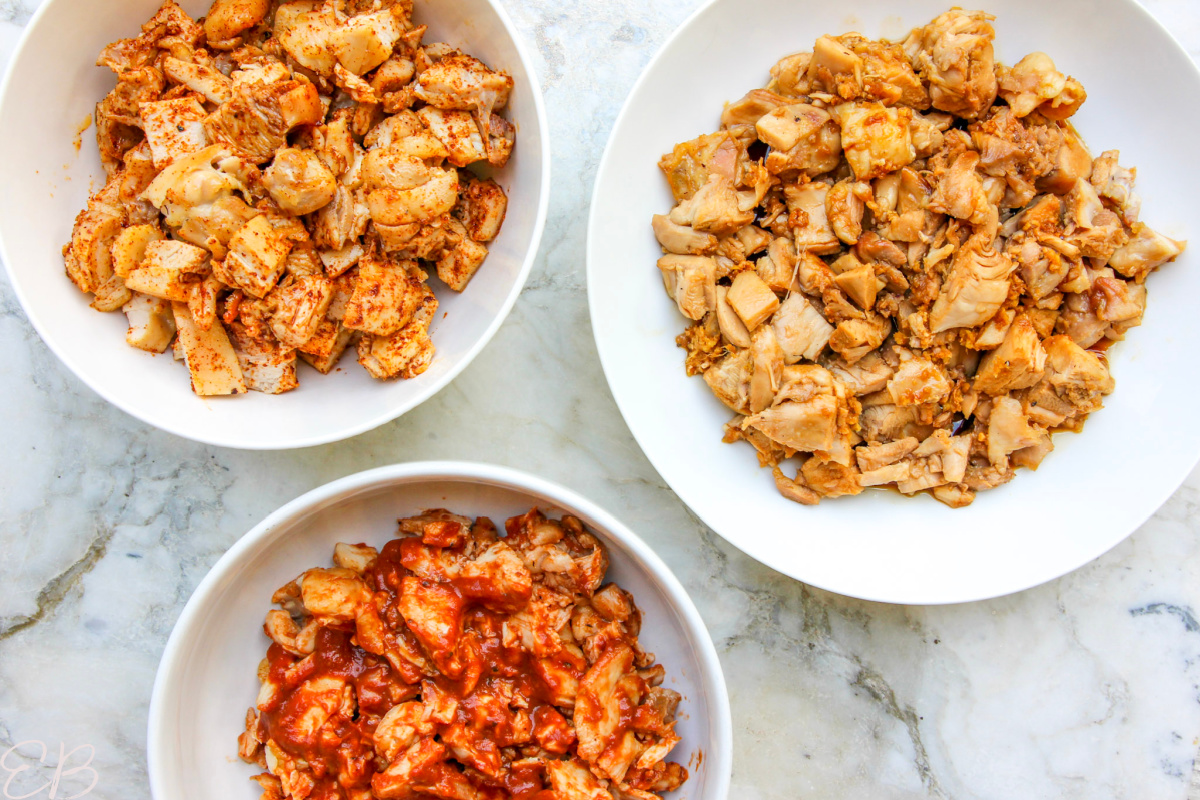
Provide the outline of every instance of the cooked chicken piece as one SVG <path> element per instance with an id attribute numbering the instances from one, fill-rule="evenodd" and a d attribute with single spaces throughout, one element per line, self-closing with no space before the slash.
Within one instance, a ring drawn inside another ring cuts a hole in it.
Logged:
<path id="1" fill-rule="evenodd" d="M 815 361 L 828 343 L 834 329 L 808 300 L 799 292 L 789 295 L 778 308 L 771 321 L 779 344 L 787 364 L 794 364 L 804 359 Z"/>
<path id="2" fill-rule="evenodd" d="M 779 468 L 775 466 L 773 474 L 778 491 L 786 498 L 803 505 L 817 505 L 820 500 L 820 495 L 802 483 L 802 475 L 797 476 L 798 480 L 788 479 Z"/>
<path id="3" fill-rule="evenodd" d="M 1047 380 L 1058 396 L 1070 403 L 1079 414 L 1087 414 L 1099 409 L 1102 405 L 1101 398 L 1113 391 L 1114 381 L 1101 358 L 1077 345 L 1066 336 L 1054 336 L 1047 339 L 1043 344 L 1047 353 L 1046 370 Z"/>
<path id="4" fill-rule="evenodd" d="M 836 463 L 818 456 L 814 456 L 805 461 L 800 470 L 806 486 L 822 497 L 834 498 L 859 494 L 863 488 L 857 468 Z"/>
<path id="5" fill-rule="evenodd" d="M 217 271 L 218 276 L 227 284 L 238 287 L 253 297 L 266 297 L 283 273 L 291 246 L 291 242 L 285 233 L 274 226 L 266 215 L 259 215 L 250 220 L 230 240 L 228 254 Z"/>
<path id="6" fill-rule="evenodd" d="M 193 97 L 144 103 L 140 109 L 142 124 L 153 155 L 155 168 L 163 169 L 177 159 L 204 149 L 209 144 L 203 123 L 207 115 L 202 105 Z"/>
<path id="7" fill-rule="evenodd" d="M 395 226 L 427 223 L 449 212 L 458 201 L 459 182 L 456 170 L 433 166 L 427 162 L 444 157 L 447 153 L 436 139 L 431 142 L 414 136 L 399 142 L 372 150 L 367 154 L 362 166 L 364 185 L 371 217 L 377 224 Z"/>
<path id="8" fill-rule="evenodd" d="M 748 349 L 736 351 L 726 356 L 703 372 L 704 379 L 717 399 L 739 414 L 749 414 L 749 389 L 751 377 L 753 353 Z"/>
<path id="9" fill-rule="evenodd" d="M 948 396 L 953 387 L 953 383 L 942 368 L 928 359 L 917 357 L 913 357 L 903 361 L 887 384 L 887 391 L 893 403 L 898 406 L 906 406 L 940 402 Z"/>
<path id="10" fill-rule="evenodd" d="M 841 357 L 822 361 L 838 381 L 842 383 L 851 395 L 859 396 L 878 392 L 884 389 L 895 371 L 894 367 L 887 362 L 879 352 L 872 352 L 852 364 L 848 364 Z"/>
<path id="11" fill-rule="evenodd" d="M 789 212 L 788 218 L 796 248 L 817 255 L 831 254 L 840 250 L 841 244 L 826 216 L 826 198 L 830 189 L 829 185 L 821 182 L 815 182 L 802 185 L 789 185 L 784 188 Z"/>
<path id="12" fill-rule="evenodd" d="M 994 401 L 988 422 L 987 435 L 987 453 L 989 461 L 994 467 L 1003 468 L 1008 464 L 1008 455 L 1017 450 L 1038 445 L 1044 431 L 1030 424 L 1022 410 L 1020 402 L 1010 397 L 1001 397 Z"/>
<path id="13" fill-rule="evenodd" d="M 173 302 L 186 303 L 190 296 L 189 281 L 201 278 L 208 268 L 208 253 L 202 249 L 185 243 L 172 240 L 157 240 L 147 244 L 144 258 L 137 268 L 128 273 L 124 280 L 125 285 L 130 290 Z"/>
<path id="14" fill-rule="evenodd" d="M 774 328 L 769 325 L 761 325 L 753 332 L 751 348 L 752 355 L 751 376 L 749 387 L 749 408 L 752 413 L 759 413 L 771 405 L 779 388 L 784 364 L 784 353 L 776 336 Z"/>
<path id="15" fill-rule="evenodd" d="M 853 364 L 880 346 L 891 332 L 892 328 L 891 321 L 884 317 L 871 313 L 862 319 L 854 318 L 841 321 L 835 328 L 829 340 L 829 346 L 843 358 L 847 364 Z"/>
<path id="16" fill-rule="evenodd" d="M 385 9 L 370 13 L 360 14 L 351 17 L 339 25 L 330 36 L 329 46 L 339 65 L 356 76 L 361 76 L 381 65 L 388 60 L 404 31 L 399 20 L 390 10 Z"/>
<path id="17" fill-rule="evenodd" d="M 1073 115 L 1087 98 L 1081 84 L 1073 78 L 1068 78 L 1057 70 L 1052 59 L 1043 52 L 1035 52 L 1026 56 L 1010 69 L 1000 69 L 999 94 L 1008 104 L 1017 118 L 1025 117 L 1036 110 L 1048 119 L 1063 120 Z"/>
<path id="18" fill-rule="evenodd" d="M 670 253 L 700 255 L 710 255 L 716 250 L 718 242 L 717 237 L 709 233 L 698 232 L 691 227 L 674 223 L 667 215 L 655 215 L 652 221 L 653 229 L 657 239 L 666 252 Z"/>
<path id="19" fill-rule="evenodd" d="M 874 307 L 877 294 L 881 287 L 874 270 L 870 265 L 863 264 L 838 274 L 834 280 L 838 287 L 859 306 L 865 310 L 869 310 Z"/>
<path id="20" fill-rule="evenodd" d="M 263 22 L 267 15 L 271 5 L 270 0 L 216 0 L 210 8 L 204 23 L 204 31 L 210 43 L 229 42 L 245 32 Z"/>
<path id="21" fill-rule="evenodd" d="M 1150 272 L 1181 254 L 1186 246 L 1186 242 L 1174 240 L 1160 234 L 1143 224 L 1138 224 L 1135 228 L 1133 237 L 1122 247 L 1114 252 L 1108 261 L 1108 265 L 1125 277 L 1141 280 Z"/>
<path id="22" fill-rule="evenodd" d="M 1039 190 L 1048 191 L 1058 194 L 1065 194 L 1071 190 L 1078 179 L 1089 179 L 1092 171 L 1092 159 L 1086 147 L 1077 135 L 1069 128 L 1060 129 L 1044 126 L 1038 128 L 1039 143 L 1041 138 L 1048 135 L 1051 140 L 1061 139 L 1061 143 L 1052 151 L 1052 143 L 1048 142 L 1044 147 L 1048 153 L 1053 153 L 1050 158 L 1051 168 L 1047 174 L 1038 180 L 1036 185 Z M 1053 134 L 1047 133 L 1054 130 Z"/>
<path id="23" fill-rule="evenodd" d="M 779 307 L 779 300 L 767 284 L 754 271 L 744 270 L 735 277 L 727 295 L 728 303 L 743 321 L 747 329 L 752 332 L 773 315 Z"/>
<path id="24" fill-rule="evenodd" d="M 808 81 L 845 100 L 877 100 L 889 105 L 900 104 L 923 109 L 928 106 L 929 97 L 901 47 L 897 45 L 869 40 L 857 34 L 847 34 L 839 37 L 822 36 L 816 42 L 807 71 Z"/>
<path id="25" fill-rule="evenodd" d="M 947 173 L 941 177 L 929 205 L 930 209 L 971 223 L 982 228 L 989 236 L 994 234 L 999 222 L 997 208 L 988 198 L 981 179 L 976 169 L 979 164 L 979 154 L 973 151 L 965 151 L 955 159 Z"/>
<path id="26" fill-rule="evenodd" d="M 173 302 L 172 307 L 174 323 L 178 331 L 178 339 L 191 376 L 193 391 L 200 396 L 234 395 L 244 393 L 247 389 L 238 360 L 224 328 L 219 324 L 214 324 L 206 331 L 201 330 L 194 324 L 185 302 Z"/>
<path id="27" fill-rule="evenodd" d="M 287 212 L 298 216 L 313 213 L 327 205 L 333 200 L 337 190 L 337 183 L 334 175 L 312 151 L 292 148 L 285 148 L 277 152 L 272 163 L 263 173 L 263 184 L 277 204 Z"/>
<path id="28" fill-rule="evenodd" d="M 229 78 L 217 69 L 203 64 L 198 64 L 167 56 L 163 61 L 163 73 L 171 80 L 203 95 L 210 103 L 219 104 L 228 101 L 232 95 L 232 84 Z"/>
<path id="29" fill-rule="evenodd" d="M 371 220 L 371 209 L 353 192 L 344 185 L 339 185 L 332 201 L 317 212 L 313 222 L 313 241 L 320 247 L 338 251 L 350 246 L 362 236 Z"/>
<path id="30" fill-rule="evenodd" d="M 725 340 L 739 348 L 750 348 L 752 343 L 751 333 L 729 303 L 727 296 L 729 291 L 728 287 L 717 285 L 716 290 L 716 315 L 719 329 Z"/>
<path id="31" fill-rule="evenodd" d="M 743 209 L 743 198 L 736 190 L 731 180 L 724 176 L 713 174 L 705 184 L 699 188 L 691 198 L 680 203 L 670 215 L 670 220 L 678 225 L 691 227 L 696 231 L 722 236 L 733 234 L 754 221 L 753 205 L 748 209 Z"/>
<path id="32" fill-rule="evenodd" d="M 994 66 L 993 42 L 995 33 L 990 23 L 991 16 L 981 11 L 970 12 L 956 9 L 944 13 L 924 27 L 912 31 L 904 45 L 922 79 L 928 83 L 931 101 L 934 108 L 971 120 L 980 116 L 995 100 L 998 89 Z"/>
<path id="33" fill-rule="evenodd" d="M 613 796 L 595 776 L 578 759 L 568 760 L 547 759 L 543 762 L 552 792 L 563 800 L 612 800 Z"/>
<path id="34" fill-rule="evenodd" d="M 164 353 L 176 335 L 176 326 L 170 301 L 138 293 L 133 293 L 122 309 L 126 315 L 129 325 L 126 340 L 129 345 L 152 353 Z"/>
<path id="35" fill-rule="evenodd" d="M 1031 387 L 1041 379 L 1044 371 L 1046 355 L 1037 333 L 1028 317 L 1020 313 L 1009 328 L 1002 344 L 996 349 L 983 356 L 973 384 L 975 391 L 997 396 L 1016 390 Z"/>
<path id="36" fill-rule="evenodd" d="M 826 216 L 834 232 L 841 241 L 849 245 L 855 244 L 862 233 L 862 220 L 866 204 L 874 199 L 869 183 L 845 180 L 837 183 L 831 188 L 826 196 Z"/>
<path id="37" fill-rule="evenodd" d="M 821 366 L 792 367 L 785 384 L 777 395 L 775 405 L 758 414 L 748 416 L 742 423 L 743 428 L 754 428 L 771 439 L 795 450 L 804 452 L 831 451 L 837 434 L 838 406 L 831 374 Z"/>
<path id="38" fill-rule="evenodd" d="M 861 435 L 868 441 L 888 442 L 909 437 L 926 438 L 932 431 L 932 426 L 920 421 L 921 408 L 917 406 L 898 407 L 892 404 L 885 403 L 880 405 L 873 405 L 863 408 L 860 419 Z"/>
<path id="39" fill-rule="evenodd" d="M 457 292 L 465 291 L 467 285 L 482 265 L 488 254 L 486 246 L 467 236 L 465 227 L 453 220 L 451 226 L 458 226 L 454 233 L 456 244 L 452 247 L 446 249 L 437 263 L 437 275 L 448 287 Z"/>
<path id="40" fill-rule="evenodd" d="M 415 262 L 396 263 L 374 256 L 367 256 L 360 262 L 352 296 L 346 305 L 342 322 L 348 328 L 383 337 L 390 336 L 406 326 L 420 306 L 424 295 L 421 282 L 412 276 L 409 267 L 415 267 Z"/>
<path id="41" fill-rule="evenodd" d="M 333 293 L 332 282 L 322 275 L 313 275 L 295 279 L 290 283 L 281 286 L 272 293 L 276 309 L 271 321 L 271 329 L 276 338 L 286 346 L 297 348 L 304 346 L 315 334 L 325 318 Z"/>
<path id="42" fill-rule="evenodd" d="M 481 243 L 491 242 L 498 234 L 506 216 L 508 200 L 504 190 L 493 180 L 468 179 L 464 187 L 460 183 L 460 199 L 459 203 L 460 217 L 471 239 Z"/>
<path id="43" fill-rule="evenodd" d="M 726 130 L 718 133 L 702 136 L 694 140 L 677 144 L 672 152 L 661 159 L 659 165 L 665 176 L 677 203 L 690 199 L 709 179 L 712 174 L 722 175 L 732 181 L 736 178 L 736 167 L 739 155 L 739 146 L 736 139 Z"/>
<path id="44" fill-rule="evenodd" d="M 1123 223 L 1131 227 L 1138 221 L 1141 199 L 1133 190 L 1133 185 L 1136 178 L 1136 168 L 1124 168 L 1118 164 L 1119 150 L 1104 151 L 1094 162 L 1090 180 L 1100 196 L 1113 202 L 1121 213 Z"/>
<path id="45" fill-rule="evenodd" d="M 888 108 L 878 103 L 844 103 L 831 110 L 841 127 L 841 142 L 844 152 L 857 180 L 866 181 L 880 177 L 906 166 L 917 157 L 912 143 L 910 129 L 913 113 L 911 109 L 902 107 Z"/>
<path id="46" fill-rule="evenodd" d="M 485 159 L 487 155 L 482 136 L 471 113 L 464 111 L 448 111 L 425 105 L 417 114 L 429 129 L 445 146 L 448 152 L 447 160 L 458 167 L 464 167 Z"/>
<path id="47" fill-rule="evenodd" d="M 901 461 L 915 451 L 920 443 L 916 438 L 909 437 L 885 444 L 877 444 L 860 447 L 855 449 L 856 463 L 863 474 L 877 471 L 883 468 Z"/>
<path id="48" fill-rule="evenodd" d="M 690 319 L 699 320 L 708 312 L 715 308 L 716 296 L 716 263 L 712 258 L 700 256 L 668 255 L 660 259 L 658 264 L 667 294 L 674 299 L 681 313 Z"/>
<path id="49" fill-rule="evenodd" d="M 827 110 L 805 103 L 798 103 L 778 108 L 756 121 L 757 136 L 772 148 L 763 162 L 767 170 L 772 176 L 797 169 L 813 178 L 836 167 L 842 155 L 841 136 L 838 124 Z"/>
<path id="50" fill-rule="evenodd" d="M 237 319 L 227 324 L 228 334 L 246 385 L 250 390 L 273 395 L 285 393 L 299 387 L 296 372 L 296 351 L 277 340 L 265 330 L 252 329 Z"/>
<path id="51" fill-rule="evenodd" d="M 323 121 L 325 110 L 314 85 L 305 81 L 283 80 L 266 83 L 252 78 L 234 79 L 231 98 L 205 119 L 203 127 L 209 139 L 256 164 L 263 164 L 270 160 L 279 149 L 285 146 L 287 134 L 300 125 L 313 125 Z"/>
<path id="52" fill-rule="evenodd" d="M 729 128 L 740 125 L 755 125 L 764 116 L 783 106 L 789 105 L 792 101 L 788 98 L 763 89 L 757 89 L 749 92 L 740 100 L 733 103 L 727 104 L 721 118 L 722 127 Z"/>
<path id="53" fill-rule="evenodd" d="M 979 240 L 973 240 L 956 251 L 949 274 L 930 312 L 930 329 L 934 334 L 960 327 L 974 327 L 991 320 L 1009 294 L 1009 278 L 1015 267 L 1008 255 L 994 251 L 985 250 Z"/>

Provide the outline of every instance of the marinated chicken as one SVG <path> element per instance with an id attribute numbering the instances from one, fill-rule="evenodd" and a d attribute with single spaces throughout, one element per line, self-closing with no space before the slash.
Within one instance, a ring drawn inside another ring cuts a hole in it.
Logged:
<path id="1" fill-rule="evenodd" d="M 171 348 L 186 363 L 197 395 L 234 395 L 250 390 L 278 395 L 299 387 L 298 360 L 328 374 L 352 347 L 365 370 L 378 379 L 414 378 L 427 370 L 436 352 L 429 330 L 439 304 L 428 282 L 432 273 L 453 292 L 462 292 L 483 264 L 506 216 L 507 196 L 489 173 L 506 165 L 515 143 L 515 128 L 502 116 L 515 82 L 447 43 L 422 43 L 426 28 L 413 24 L 411 2 L 390 0 L 216 0 L 205 19 L 192 20 L 173 0 L 167 0 L 138 36 L 106 46 L 98 62 L 116 73 L 117 87 L 96 106 L 97 140 L 108 181 L 76 219 L 71 242 L 63 250 L 67 275 L 100 312 L 125 311 L 130 345 L 157 354 Z"/>
<path id="2" fill-rule="evenodd" d="M 253 778 L 263 787 L 262 800 L 444 798 L 448 800 L 655 800 L 686 782 L 688 769 L 666 757 L 680 740 L 674 729 L 680 694 L 663 686 L 666 670 L 638 644 L 642 617 L 631 594 L 604 580 L 609 561 L 605 547 L 572 516 L 549 520 L 536 509 L 507 520 L 503 534 L 486 518 L 471 519 L 438 509 L 399 521 L 399 537 L 378 550 L 363 544 L 337 544 L 331 568 L 312 568 L 274 593 L 263 629 L 272 642 L 257 671 L 261 687 L 238 741 L 239 756 L 267 771 Z"/>
<path id="3" fill-rule="evenodd" d="M 1148 275 L 1183 252 L 1185 245 L 1141 223 L 1134 168 L 1121 164 L 1115 149 L 1094 158 L 1069 120 L 1087 98 L 1082 84 L 1059 71 L 1048 54 L 1032 53 L 1010 68 L 994 60 L 991 15 L 954 8 L 898 42 L 874 41 L 855 33 L 818 38 L 812 51 L 788 56 L 773 66 L 768 84 L 725 106 L 719 130 L 679 144 L 659 162 L 677 205 L 652 223 L 664 255 L 657 263 L 668 294 L 692 324 L 678 339 L 689 376 L 701 375 L 719 401 L 737 415 L 725 427 L 725 442 L 749 442 L 785 497 L 806 504 L 890 485 L 907 495 L 925 492 L 953 508 L 971 504 L 977 492 L 1010 482 L 1019 466 L 1035 469 L 1053 448 L 1053 433 L 1078 430 L 1115 387 L 1104 352 L 1143 319 Z"/>

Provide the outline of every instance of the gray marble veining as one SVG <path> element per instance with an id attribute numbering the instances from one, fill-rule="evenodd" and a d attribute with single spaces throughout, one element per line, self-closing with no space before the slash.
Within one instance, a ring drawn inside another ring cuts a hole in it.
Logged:
<path id="1" fill-rule="evenodd" d="M 0 749 L 34 739 L 51 747 L 95 746 L 96 798 L 147 797 L 144 757 L 146 712 L 154 670 L 170 629 L 192 589 L 225 549 L 270 511 L 303 492 L 354 471 L 392 462 L 436 458 L 489 460 L 552 477 L 610 508 L 654 546 L 693 594 L 718 646 L 729 682 L 735 725 L 734 798 L 1001 800 L 1013 798 L 1167 798 L 1185 800 L 1200 732 L 1200 546 L 1198 539 L 1199 472 L 1137 533 L 1098 561 L 1057 581 L 1012 597 L 956 607 L 906 608 L 850 600 L 803 586 L 748 559 L 706 530 L 666 487 L 634 444 L 607 390 L 592 342 L 584 286 L 584 241 L 591 184 L 611 123 L 641 67 L 698 2 L 505 0 L 536 55 L 556 146 L 551 214 L 539 262 L 509 321 L 473 365 L 439 396 L 395 423 L 344 443 L 293 453 L 244 453 L 196 445 L 149 428 L 109 406 L 66 371 L 34 334 L 5 282 L 0 281 L 0 408 L 6 434 L 0 481 Z M 1195 57 L 1200 57 L 1200 10 L 1189 0 L 1146 0 L 1148 7 Z M 37 0 L 0 0 L 0 64 L 6 63 Z M 24 750 L 0 765 L 40 767 Z"/>

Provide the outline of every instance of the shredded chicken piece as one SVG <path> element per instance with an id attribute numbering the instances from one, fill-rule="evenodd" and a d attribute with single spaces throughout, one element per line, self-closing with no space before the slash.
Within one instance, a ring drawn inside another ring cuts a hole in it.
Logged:
<path id="1" fill-rule="evenodd" d="M 129 346 L 157 353 L 172 347 L 187 365 L 197 394 L 281 393 L 298 387 L 297 357 L 328 374 L 353 344 L 367 372 L 380 379 L 413 378 L 427 370 L 436 352 L 430 329 L 436 301 L 426 282 L 431 272 L 453 292 L 465 291 L 501 230 L 509 202 L 500 178 L 487 177 L 506 165 L 515 144 L 515 128 L 502 115 L 514 86 L 513 78 L 444 43 L 423 43 L 426 27 L 413 25 L 411 1 L 214 0 L 206 17 L 195 21 L 173 0 L 167 0 L 137 36 L 106 46 L 98 62 L 116 72 L 117 85 L 96 107 L 97 143 L 108 179 L 80 214 L 63 255 L 67 275 L 99 311 L 127 313 Z M 666 226 L 662 236 L 685 254 L 717 252 L 717 236 L 684 226 Z M 744 199 L 734 192 L 737 219 L 745 218 Z"/>
<path id="2" fill-rule="evenodd" d="M 1010 68 L 994 61 L 992 15 L 955 8 L 913 31 L 901 42 L 874 41 L 855 33 L 821 36 L 810 51 L 787 55 L 773 66 L 769 82 L 725 107 L 719 131 L 679 144 L 659 162 L 676 201 L 672 211 L 654 216 L 651 227 L 665 254 L 658 263 L 667 293 L 692 324 L 679 338 L 688 375 L 701 375 L 717 400 L 738 415 L 723 430 L 724 442 L 749 442 L 782 495 L 804 506 L 890 484 L 906 495 L 924 492 L 953 508 L 970 505 L 977 492 L 1007 484 L 1020 466 L 1035 470 L 1052 451 L 1055 431 L 1077 431 L 1115 387 L 1102 350 L 1140 324 L 1147 310 L 1147 276 L 1182 253 L 1187 245 L 1140 222 L 1141 200 L 1134 190 L 1135 169 L 1120 165 L 1116 150 L 1093 157 L 1069 121 L 1087 99 L 1086 90 L 1043 53 L 1030 53 Z"/>

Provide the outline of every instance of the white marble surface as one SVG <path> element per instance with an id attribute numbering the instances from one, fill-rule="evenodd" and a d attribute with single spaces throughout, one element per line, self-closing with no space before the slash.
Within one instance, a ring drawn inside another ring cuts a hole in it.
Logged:
<path id="1" fill-rule="evenodd" d="M 1158 798 L 1185 800 L 1200 734 L 1200 518 L 1200 472 L 1149 523 L 1107 556 L 1070 576 L 1013 597 L 959 607 L 905 608 L 859 602 L 817 591 L 774 573 L 729 548 L 687 512 L 640 454 L 607 391 L 592 342 L 586 307 L 583 258 L 588 197 L 606 135 L 624 96 L 659 44 L 698 4 L 697 0 L 576 0 L 504 0 L 535 50 L 557 146 L 552 210 L 541 255 L 528 287 L 498 337 L 453 386 L 401 420 L 348 442 L 296 453 L 245 453 L 198 446 L 148 428 L 106 404 L 61 367 L 29 326 L 5 281 L 0 282 L 0 413 L 5 428 L 0 494 L 0 752 L 28 739 L 47 743 L 53 765 L 60 749 L 92 744 L 97 781 L 91 798 L 146 797 L 145 718 L 155 667 L 173 622 L 205 570 L 244 532 L 281 503 L 341 475 L 390 462 L 434 458 L 480 459 L 510 465 L 560 480 L 611 509 L 650 541 L 690 589 L 718 645 L 729 681 L 735 725 L 734 797 L 863 799 Z M 1190 0 L 1145 0 L 1194 56 L 1200 56 L 1200 9 Z M 7 61 L 38 0 L 0 0 L 0 64 Z M 54 776 L 28 747 L 0 761 L 0 797 L 11 768 L 30 766 L 9 789 L 43 784 Z M 72 796 L 93 780 L 86 770 L 66 778 L 58 796 Z"/>

